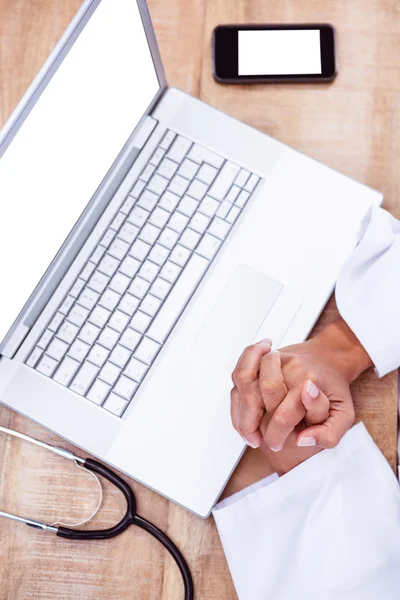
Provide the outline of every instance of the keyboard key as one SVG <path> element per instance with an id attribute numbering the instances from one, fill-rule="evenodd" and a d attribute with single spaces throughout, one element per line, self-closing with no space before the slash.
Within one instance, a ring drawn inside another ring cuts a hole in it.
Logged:
<path id="1" fill-rule="evenodd" d="M 128 197 L 125 201 L 120 211 L 126 215 L 128 215 L 132 209 L 136 202 L 136 198 L 135 200 L 132 196 L 128 196 Z"/>
<path id="2" fill-rule="evenodd" d="M 165 154 L 165 149 L 159 148 L 157 148 L 149 162 L 153 165 L 156 166 L 158 166 Z"/>
<path id="3" fill-rule="evenodd" d="M 175 133 L 169 130 L 168 130 L 159 145 L 159 148 L 166 150 L 169 148 L 174 139 L 175 139 L 176 135 Z"/>
<path id="4" fill-rule="evenodd" d="M 122 260 L 125 256 L 129 249 L 129 244 L 118 238 L 116 238 L 112 243 L 109 248 L 108 251 L 111 255 L 120 260 Z"/>
<path id="5" fill-rule="evenodd" d="M 254 174 L 250 177 L 244 188 L 245 190 L 251 193 L 253 192 L 260 179 L 261 178 Z"/>
<path id="6" fill-rule="evenodd" d="M 68 352 L 69 356 L 79 362 L 83 362 L 87 355 L 90 350 L 90 345 L 86 343 L 79 339 L 76 339 L 71 346 Z"/>
<path id="7" fill-rule="evenodd" d="M 207 196 L 201 203 L 199 207 L 199 211 L 209 217 L 213 217 L 216 213 L 219 207 L 219 202 L 218 202 L 209 196 Z"/>
<path id="8" fill-rule="evenodd" d="M 53 318 L 48 327 L 51 330 L 55 332 L 57 331 L 61 323 L 63 322 L 64 316 L 62 313 L 58 312 L 57 312 L 55 316 Z"/>
<path id="9" fill-rule="evenodd" d="M 235 222 L 239 215 L 241 211 L 240 210 L 238 207 L 234 206 L 229 213 L 226 219 L 228 222 L 233 224 Z"/>
<path id="10" fill-rule="evenodd" d="M 138 386 L 136 382 L 131 379 L 126 377 L 123 374 L 118 381 L 114 389 L 115 393 L 119 396 L 129 401 L 132 397 Z"/>
<path id="11" fill-rule="evenodd" d="M 160 229 L 151 224 L 147 223 L 140 233 L 140 239 L 145 242 L 151 245 L 153 245 L 160 233 Z"/>
<path id="12" fill-rule="evenodd" d="M 206 233 L 196 250 L 196 252 L 209 260 L 212 260 L 221 246 L 221 241 L 213 236 Z"/>
<path id="13" fill-rule="evenodd" d="M 170 217 L 170 213 L 161 208 L 157 207 L 154 211 L 150 217 L 149 222 L 150 223 L 161 229 L 164 227 Z"/>
<path id="14" fill-rule="evenodd" d="M 112 277 L 116 271 L 119 265 L 119 261 L 117 259 L 113 257 L 108 254 L 106 254 L 101 261 L 98 267 L 98 271 L 108 276 L 108 277 Z"/>
<path id="15" fill-rule="evenodd" d="M 81 273 L 80 274 L 80 278 L 86 281 L 89 279 L 96 267 L 96 265 L 92 262 L 89 261 L 85 266 Z"/>
<path id="16" fill-rule="evenodd" d="M 118 378 L 122 370 L 117 366 L 110 362 L 107 362 L 103 367 L 99 374 L 99 378 L 100 378 L 108 384 L 113 385 Z"/>
<path id="17" fill-rule="evenodd" d="M 174 141 L 167 154 L 168 157 L 177 163 L 181 163 L 191 146 L 192 145 L 191 141 L 181 136 L 177 136 Z"/>
<path id="18" fill-rule="evenodd" d="M 102 367 L 108 358 L 109 352 L 106 348 L 96 343 L 91 350 L 87 358 L 98 367 Z"/>
<path id="19" fill-rule="evenodd" d="M 37 347 L 35 347 L 33 351 L 31 353 L 27 361 L 26 362 L 27 366 L 31 367 L 33 368 L 43 353 L 43 350 Z"/>
<path id="20" fill-rule="evenodd" d="M 170 260 L 178 265 L 182 267 L 184 267 L 191 255 L 191 254 L 190 250 L 179 244 L 173 249 L 173 250 L 170 256 Z"/>
<path id="21" fill-rule="evenodd" d="M 161 345 L 150 339 L 145 336 L 142 341 L 138 347 L 135 352 L 135 358 L 143 362 L 148 365 L 151 365 L 161 347 Z"/>
<path id="22" fill-rule="evenodd" d="M 154 281 L 158 274 L 159 270 L 159 266 L 153 263 L 148 260 L 146 260 L 139 272 L 139 275 L 144 279 L 150 283 Z"/>
<path id="23" fill-rule="evenodd" d="M 108 323 L 108 326 L 111 327 L 120 333 L 122 333 L 126 327 L 130 319 L 128 315 L 118 310 L 116 310 L 112 315 Z"/>
<path id="24" fill-rule="evenodd" d="M 199 205 L 198 201 L 190 197 L 185 195 L 181 201 L 179 205 L 178 210 L 185 215 L 189 217 L 192 217 Z"/>
<path id="25" fill-rule="evenodd" d="M 155 166 L 151 164 L 148 164 L 142 172 L 139 178 L 147 183 L 153 174 L 155 170 Z"/>
<path id="26" fill-rule="evenodd" d="M 99 335 L 101 330 L 96 326 L 90 323 L 86 323 L 81 330 L 79 334 L 79 339 L 90 345 L 92 345 L 96 340 Z"/>
<path id="27" fill-rule="evenodd" d="M 177 195 L 168 190 L 163 194 L 158 206 L 163 208 L 169 212 L 173 212 L 178 204 L 180 200 L 180 196 Z"/>
<path id="28" fill-rule="evenodd" d="M 81 364 L 68 356 L 66 356 L 61 363 L 54 376 L 53 380 L 67 387 L 75 375 Z"/>
<path id="29" fill-rule="evenodd" d="M 164 265 L 164 266 L 161 271 L 160 276 L 167 281 L 171 283 L 175 283 L 181 272 L 181 268 L 177 265 L 169 261 Z"/>
<path id="30" fill-rule="evenodd" d="M 81 327 L 86 320 L 89 314 L 89 310 L 83 307 L 76 303 L 67 316 L 67 320 L 72 323 L 80 327 Z"/>
<path id="31" fill-rule="evenodd" d="M 182 177 L 178 175 L 176 175 L 171 181 L 168 187 L 168 190 L 177 195 L 181 197 L 184 195 L 189 185 L 189 181 Z"/>
<path id="32" fill-rule="evenodd" d="M 100 294 L 103 292 L 107 285 L 109 281 L 109 277 L 103 273 L 97 270 L 92 276 L 87 284 L 90 289 Z"/>
<path id="33" fill-rule="evenodd" d="M 138 180 L 134 186 L 130 193 L 131 196 L 136 199 L 139 198 L 139 197 L 146 185 L 144 181 Z"/>
<path id="34" fill-rule="evenodd" d="M 212 197 L 217 200 L 222 201 L 230 189 L 236 178 L 240 170 L 239 166 L 233 163 L 228 161 L 224 165 L 217 177 L 208 193 Z"/>
<path id="35" fill-rule="evenodd" d="M 109 350 L 112 350 L 117 342 L 119 337 L 119 333 L 113 329 L 109 328 L 111 327 L 106 327 L 101 333 L 99 339 L 98 338 L 98 343 L 102 345 Z"/>
<path id="36" fill-rule="evenodd" d="M 225 200 L 230 203 L 234 203 L 236 200 L 241 190 L 240 189 L 240 188 L 234 185 L 230 190 L 227 195 L 226 194 Z"/>
<path id="37" fill-rule="evenodd" d="M 129 293 L 126 293 L 121 300 L 118 306 L 118 308 L 130 316 L 134 316 L 133 315 L 139 304 L 139 299 Z"/>
<path id="38" fill-rule="evenodd" d="M 209 261 L 198 255 L 193 255 L 187 265 L 181 276 L 164 303 L 156 317 L 154 319 L 148 331 L 148 336 L 161 344 L 164 343 L 167 337 L 201 280 L 209 265 Z"/>
<path id="39" fill-rule="evenodd" d="M 167 227 L 167 228 L 164 229 L 159 238 L 159 243 L 166 247 L 166 248 L 171 249 L 175 246 L 176 243 L 179 238 L 179 233 Z"/>
<path id="40" fill-rule="evenodd" d="M 169 250 L 163 246 L 159 244 L 156 244 L 153 248 L 149 256 L 149 260 L 158 265 L 161 266 L 164 264 L 167 259 L 169 255 Z"/>
<path id="41" fill-rule="evenodd" d="M 126 409 L 128 405 L 127 401 L 116 394 L 112 393 L 109 396 L 103 406 L 105 409 L 116 416 L 121 417 Z"/>
<path id="42" fill-rule="evenodd" d="M 122 368 L 126 365 L 131 356 L 131 352 L 126 348 L 122 345 L 118 344 L 114 349 L 110 355 L 109 360 L 118 366 Z"/>
<path id="43" fill-rule="evenodd" d="M 192 161 L 188 159 L 185 159 L 181 165 L 178 171 L 178 174 L 184 177 L 189 180 L 192 180 L 195 176 L 199 169 L 199 165 Z"/>
<path id="44" fill-rule="evenodd" d="M 43 349 L 46 349 L 54 334 L 51 330 L 47 329 L 42 335 L 40 339 L 37 343 L 38 346 Z"/>
<path id="45" fill-rule="evenodd" d="M 141 299 L 144 297 L 148 290 L 150 286 L 150 283 L 140 277 L 136 277 L 132 283 L 128 291 L 138 298 Z"/>
<path id="46" fill-rule="evenodd" d="M 58 365 L 58 362 L 52 358 L 48 356 L 44 355 L 39 362 L 36 368 L 36 370 L 45 375 L 49 377 L 51 377 L 53 373 Z"/>
<path id="47" fill-rule="evenodd" d="M 168 158 L 164 158 L 158 168 L 157 173 L 168 179 L 172 179 L 172 178 L 175 174 L 177 170 L 179 165 L 175 162 L 172 161 Z"/>
<path id="48" fill-rule="evenodd" d="M 148 327 L 151 321 L 151 318 L 146 314 L 140 311 L 137 311 L 133 317 L 130 323 L 130 327 L 139 332 L 140 333 L 144 333 Z"/>
<path id="49" fill-rule="evenodd" d="M 187 192 L 188 195 L 199 201 L 203 199 L 207 191 L 208 187 L 208 185 L 202 182 L 197 179 L 195 179 L 191 184 L 188 189 Z"/>
<path id="50" fill-rule="evenodd" d="M 236 185 L 242 188 L 245 186 L 250 176 L 250 172 L 244 169 L 241 169 L 235 181 L 235 185 Z"/>
<path id="51" fill-rule="evenodd" d="M 193 230 L 189 228 L 187 228 L 182 235 L 179 241 L 182 246 L 184 246 L 190 250 L 192 250 L 196 247 L 199 242 L 201 238 L 201 237 L 198 233 Z"/>
<path id="52" fill-rule="evenodd" d="M 105 399 L 111 390 L 111 386 L 100 380 L 96 378 L 96 380 L 90 389 L 86 397 L 90 400 L 96 404 L 101 406 L 104 402 Z"/>
<path id="53" fill-rule="evenodd" d="M 194 230 L 201 234 L 205 232 L 209 225 L 211 219 L 205 215 L 197 211 L 193 217 L 192 218 L 189 224 L 189 227 Z"/>
<path id="54" fill-rule="evenodd" d="M 109 287 L 113 290 L 117 292 L 118 294 L 123 295 L 129 286 L 131 282 L 131 278 L 128 277 L 122 273 L 117 272 L 114 276 L 110 282 Z M 137 270 L 133 270 L 132 278 L 136 271 Z M 133 260 L 135 259 L 130 259 Z"/>
<path id="55" fill-rule="evenodd" d="M 141 262 L 145 259 L 149 252 L 152 246 L 148 244 L 142 240 L 136 240 L 133 245 L 129 253 L 130 255 L 136 259 Z"/>
<path id="56" fill-rule="evenodd" d="M 90 261 L 96 264 L 97 265 L 103 256 L 106 250 L 104 246 L 98 245 L 100 246 L 97 246 L 90 259 Z"/>
<path id="57" fill-rule="evenodd" d="M 99 305 L 97 305 L 93 310 L 89 317 L 89 321 L 98 327 L 103 328 L 107 322 L 111 314 L 111 312 L 105 308 Z"/>
<path id="58" fill-rule="evenodd" d="M 220 170 L 225 161 L 223 158 L 208 150 L 196 144 L 195 143 L 186 157 L 197 163 L 201 164 L 205 162 Z"/>
<path id="59" fill-rule="evenodd" d="M 157 196 L 161 196 L 167 187 L 169 180 L 163 177 L 162 177 L 156 173 L 152 178 L 148 184 L 148 190 L 155 193 Z"/>
<path id="60" fill-rule="evenodd" d="M 56 338 L 55 337 L 48 347 L 46 352 L 48 356 L 53 358 L 59 362 L 64 356 L 69 348 L 68 344 Z"/>
<path id="61" fill-rule="evenodd" d="M 163 279 L 159 277 L 155 280 L 155 281 L 150 289 L 150 292 L 155 296 L 161 299 L 162 300 L 164 300 L 168 294 L 171 288 L 171 284 Z"/>
<path id="62" fill-rule="evenodd" d="M 88 390 L 91 386 L 99 371 L 98 367 L 87 361 L 86 360 L 80 369 L 74 379 L 70 385 L 70 389 L 81 395 L 85 395 Z"/>
<path id="63" fill-rule="evenodd" d="M 57 333 L 57 337 L 63 341 L 64 341 L 69 344 L 74 340 L 78 333 L 79 329 L 78 327 L 68 322 L 64 321 Z"/>
<path id="64" fill-rule="evenodd" d="M 141 262 L 140 262 L 131 256 L 127 256 L 121 264 L 119 270 L 125 275 L 129 278 L 128 284 L 129 286 L 130 281 L 135 275 L 141 266 Z M 120 291 L 118 289 L 114 288 L 116 291 Z"/>
<path id="65" fill-rule="evenodd" d="M 150 214 L 149 212 L 138 206 L 135 206 L 128 217 L 127 218 L 128 221 L 139 228 L 140 228 L 144 225 L 148 218 Z"/>
<path id="66" fill-rule="evenodd" d="M 218 171 L 217 169 L 207 164 L 203 164 L 198 173 L 196 177 L 196 178 L 205 183 L 209 185 L 212 183 L 217 175 Z"/>
<path id="67" fill-rule="evenodd" d="M 100 243 L 102 246 L 108 247 L 114 238 L 116 234 L 116 232 L 110 228 L 109 228 L 104 235 Z"/>
<path id="68" fill-rule="evenodd" d="M 120 339 L 119 343 L 127 348 L 132 352 L 134 351 L 141 339 L 142 335 L 130 327 L 127 327 Z"/>
<path id="69" fill-rule="evenodd" d="M 210 226 L 208 232 L 221 240 L 225 239 L 231 228 L 230 224 L 223 220 L 218 217 L 215 217 Z"/>
<path id="70" fill-rule="evenodd" d="M 58 310 L 65 315 L 66 315 L 75 301 L 75 298 L 72 296 L 67 296 L 62 304 Z"/>
<path id="71" fill-rule="evenodd" d="M 156 297 L 151 295 L 152 294 L 148 294 L 144 299 L 141 304 L 140 306 L 140 310 L 152 317 L 156 314 L 159 309 L 161 305 L 161 301 L 157 298 Z"/>
<path id="72" fill-rule="evenodd" d="M 125 215 L 121 212 L 118 212 L 111 225 L 109 226 L 116 231 L 119 231 L 120 228 L 125 219 Z"/>
<path id="73" fill-rule="evenodd" d="M 243 208 L 247 202 L 250 196 L 250 193 L 243 190 L 240 194 L 235 203 L 235 205 L 239 207 L 239 208 Z"/>
<path id="74" fill-rule="evenodd" d="M 143 363 L 135 358 L 132 358 L 129 363 L 124 372 L 124 374 L 131 378 L 139 383 L 141 382 L 148 368 L 148 366 Z"/>
<path id="75" fill-rule="evenodd" d="M 148 190 L 146 190 L 142 195 L 140 199 L 137 204 L 138 204 L 138 206 L 144 209 L 149 212 L 153 210 L 157 203 L 159 199 L 158 195 Z"/>
<path id="76" fill-rule="evenodd" d="M 224 220 L 232 208 L 232 206 L 229 202 L 225 201 L 221 203 L 218 210 L 217 211 L 216 215 Z"/>
<path id="77" fill-rule="evenodd" d="M 120 300 L 120 295 L 114 291 L 108 288 L 107 288 L 101 297 L 99 301 L 99 304 L 106 309 L 110 311 L 113 311 L 119 302 Z"/>
<path id="78" fill-rule="evenodd" d="M 175 212 L 171 217 L 168 223 L 169 228 L 170 228 L 179 233 L 182 233 L 186 227 L 189 221 L 188 217 L 178 212 Z"/>
<path id="79" fill-rule="evenodd" d="M 130 245 L 133 243 L 137 236 L 140 230 L 138 227 L 128 222 L 126 222 L 122 227 L 118 233 L 118 237 Z"/>

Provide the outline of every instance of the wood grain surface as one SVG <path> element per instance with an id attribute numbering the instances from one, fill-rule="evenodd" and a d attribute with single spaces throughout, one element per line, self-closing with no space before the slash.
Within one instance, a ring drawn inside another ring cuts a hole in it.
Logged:
<path id="1" fill-rule="evenodd" d="M 400 5 L 394 0 L 279 0 L 151 0 L 149 4 L 170 85 L 178 87 L 345 173 L 385 193 L 387 209 L 400 218 L 400 179 L 398 175 L 398 159 L 400 152 L 400 130 L 398 123 L 400 103 Z M 177 569 L 161 547 L 143 532 L 133 530 L 113 541 L 90 543 L 70 543 L 3 520 L 0 524 L 0 600 L 179 600 L 182 596 L 182 586 Z M 224 87 L 215 83 L 211 77 L 210 42 L 212 30 L 218 23 L 331 22 L 338 30 L 339 76 L 333 85 L 273 85 Z M 90 513 L 96 503 L 96 488 L 91 478 L 65 461 L 26 444 L 0 436 L 0 508 L 51 522 L 64 518 L 70 521 Z M 0 0 L 0 126 L 5 122 L 80 5 L 79 0 Z M 187 557 L 194 575 L 197 600 L 234 600 L 236 596 L 213 520 L 202 521 L 141 486 L 134 483 L 141 513 L 169 533 Z M 397 378 L 393 373 L 380 381 L 369 371 L 354 385 L 357 418 L 363 420 L 393 467 L 396 460 L 397 408 L 396 403 Z M 269 472 L 269 468 L 256 452 L 248 451 L 228 487 L 231 491 Z M 55 436 L 4 408 L 0 408 L 0 423 L 49 441 L 60 442 Z M 122 514 L 124 503 L 115 490 L 105 485 L 105 508 L 95 522 L 107 527 Z M 317 327 L 336 317 L 336 308 L 331 300 Z"/>

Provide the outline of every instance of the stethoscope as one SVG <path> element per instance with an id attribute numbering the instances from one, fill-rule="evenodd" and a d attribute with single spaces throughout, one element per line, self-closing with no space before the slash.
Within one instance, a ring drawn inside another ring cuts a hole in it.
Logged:
<path id="1" fill-rule="evenodd" d="M 194 600 L 194 589 L 192 577 L 188 566 L 182 554 L 175 544 L 156 526 L 137 514 L 137 505 L 136 498 L 132 489 L 125 481 L 108 468 L 94 460 L 81 458 L 62 448 L 50 445 L 16 431 L 0 426 L 0 431 L 46 449 L 55 454 L 69 460 L 74 461 L 77 466 L 90 472 L 97 481 L 101 490 L 101 483 L 98 476 L 105 478 L 120 490 L 125 497 L 127 504 L 127 510 L 125 515 L 118 524 L 110 528 L 101 530 L 81 530 L 70 527 L 77 527 L 88 523 L 97 513 L 101 506 L 102 500 L 102 491 L 97 509 L 89 518 L 75 525 L 64 526 L 60 523 L 55 523 L 51 525 L 2 511 L 0 511 L 0 516 L 26 525 L 33 528 L 53 533 L 62 538 L 73 540 L 104 540 L 113 538 L 123 533 L 132 525 L 136 525 L 151 534 L 167 549 L 174 559 L 181 573 L 184 582 L 185 594 L 185 600 Z"/>

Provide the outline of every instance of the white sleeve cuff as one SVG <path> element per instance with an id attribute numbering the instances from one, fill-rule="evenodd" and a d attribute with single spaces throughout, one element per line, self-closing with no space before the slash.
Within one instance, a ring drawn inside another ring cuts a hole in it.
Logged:
<path id="1" fill-rule="evenodd" d="M 380 598 L 398 598 L 400 592 L 400 492 L 397 480 L 388 464 L 363 425 L 359 424 L 347 433 L 337 448 L 319 453 L 281 478 L 268 478 L 216 506 L 213 514 L 217 525 L 237 592 L 240 600 L 283 600 L 306 599 L 376 600 Z"/>

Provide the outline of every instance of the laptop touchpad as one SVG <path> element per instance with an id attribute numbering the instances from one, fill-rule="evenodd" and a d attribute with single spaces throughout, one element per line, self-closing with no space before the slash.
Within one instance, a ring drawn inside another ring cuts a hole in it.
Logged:
<path id="1" fill-rule="evenodd" d="M 283 289 L 283 285 L 246 265 L 239 265 L 235 271 L 205 322 L 193 344 L 191 359 L 204 361 L 211 366 L 232 370 L 244 348 L 253 342 L 254 337 Z"/>

